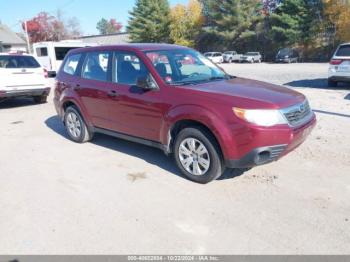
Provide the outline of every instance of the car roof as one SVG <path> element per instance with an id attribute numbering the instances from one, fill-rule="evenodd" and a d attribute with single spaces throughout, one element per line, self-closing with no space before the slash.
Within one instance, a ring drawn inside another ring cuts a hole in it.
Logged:
<path id="1" fill-rule="evenodd" d="M 88 51 L 92 51 L 111 50 L 116 50 L 121 49 L 119 50 L 140 51 L 151 51 L 166 50 L 170 50 L 179 49 L 177 50 L 185 49 L 189 49 L 189 48 L 182 46 L 170 44 L 163 44 L 143 43 L 131 43 L 133 44 L 113 45 L 106 45 L 90 47 L 79 48 L 77 49 L 71 50 L 71 53 L 76 53 Z"/>
<path id="2" fill-rule="evenodd" d="M 350 45 L 350 41 L 349 43 L 345 43 L 339 45 L 341 46 L 346 45 Z"/>

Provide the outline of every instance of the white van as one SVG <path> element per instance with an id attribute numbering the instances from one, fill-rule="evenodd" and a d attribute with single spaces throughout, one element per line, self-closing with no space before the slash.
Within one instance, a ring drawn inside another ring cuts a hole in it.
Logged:
<path id="1" fill-rule="evenodd" d="M 34 54 L 39 62 L 48 72 L 49 76 L 55 76 L 66 54 L 72 49 L 80 48 L 85 47 L 92 46 L 96 46 L 96 44 L 91 44 L 85 43 L 78 41 L 62 41 L 60 42 L 39 42 L 33 44 L 33 48 Z"/>

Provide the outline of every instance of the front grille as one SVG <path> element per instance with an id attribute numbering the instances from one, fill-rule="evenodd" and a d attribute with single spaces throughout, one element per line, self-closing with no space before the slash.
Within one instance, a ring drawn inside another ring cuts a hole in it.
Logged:
<path id="1" fill-rule="evenodd" d="M 283 113 L 286 118 L 291 126 L 296 126 L 303 123 L 310 117 L 312 112 L 308 102 L 306 99 L 303 103 L 293 106 L 283 110 Z"/>

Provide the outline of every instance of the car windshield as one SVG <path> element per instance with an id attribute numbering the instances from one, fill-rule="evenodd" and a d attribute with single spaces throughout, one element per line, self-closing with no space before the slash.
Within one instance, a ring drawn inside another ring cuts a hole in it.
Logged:
<path id="1" fill-rule="evenodd" d="M 286 49 L 281 49 L 278 53 L 278 55 L 285 56 L 285 55 L 289 55 L 290 53 L 290 49 L 284 48 Z"/>
<path id="2" fill-rule="evenodd" d="M 0 68 L 25 68 L 39 68 L 40 66 L 40 64 L 31 56 L 26 56 L 16 55 L 18 56 L 10 55 L 2 55 L 4 56 L 0 56 Z"/>
<path id="3" fill-rule="evenodd" d="M 344 45 L 340 46 L 336 54 L 336 56 L 350 56 L 350 45 Z"/>
<path id="4" fill-rule="evenodd" d="M 185 84 L 193 84 L 212 81 L 223 79 L 227 79 L 230 77 L 225 72 L 220 69 L 207 58 L 198 52 L 190 49 L 179 49 L 177 50 L 153 51 L 146 52 L 147 57 L 151 60 L 156 70 L 166 83 L 174 85 Z"/>

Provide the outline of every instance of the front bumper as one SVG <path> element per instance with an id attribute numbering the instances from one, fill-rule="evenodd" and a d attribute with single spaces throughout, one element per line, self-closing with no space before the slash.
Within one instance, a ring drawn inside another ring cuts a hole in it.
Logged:
<path id="1" fill-rule="evenodd" d="M 291 129 L 288 141 L 284 144 L 273 145 L 260 147 L 255 148 L 245 155 L 239 159 L 225 159 L 225 165 L 229 168 L 248 168 L 265 164 L 275 161 L 292 151 L 302 144 L 314 128 L 316 124 L 316 117 L 313 117 L 313 119 L 304 125 L 296 129 Z"/>
<path id="2" fill-rule="evenodd" d="M 0 98 L 6 98 L 25 97 L 41 96 L 45 95 L 48 96 L 50 92 L 50 88 L 46 88 L 42 89 L 37 89 L 19 90 L 0 90 Z"/>
<path id="3" fill-rule="evenodd" d="M 276 58 L 275 62 L 276 61 L 278 63 L 288 63 L 290 60 L 290 58 Z"/>
<path id="4" fill-rule="evenodd" d="M 245 62 L 249 63 L 247 62 L 258 61 L 253 59 L 255 58 L 251 58 L 249 57 L 247 58 L 242 58 L 238 61 L 241 63 L 247 63 Z"/>

